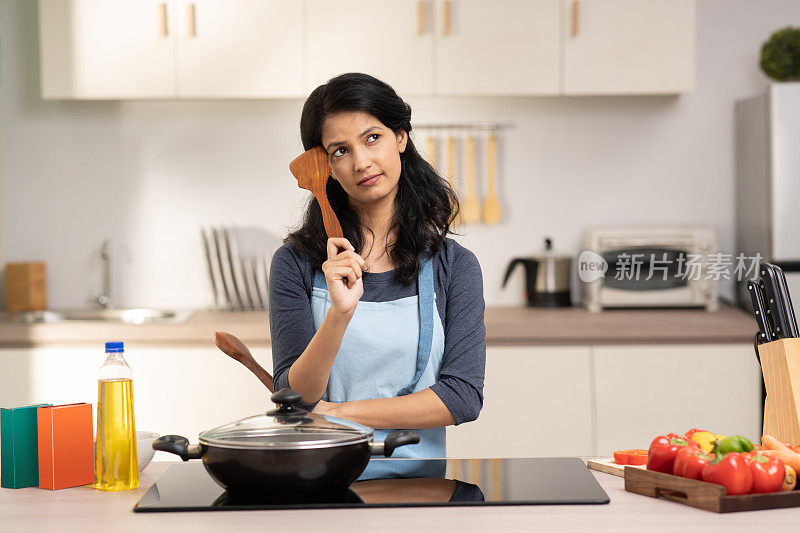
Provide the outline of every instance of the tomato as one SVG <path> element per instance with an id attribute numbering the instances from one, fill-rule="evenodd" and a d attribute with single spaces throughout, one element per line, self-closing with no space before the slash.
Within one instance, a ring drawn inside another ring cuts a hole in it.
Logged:
<path id="1" fill-rule="evenodd" d="M 623 465 L 644 465 L 647 461 L 647 450 L 641 449 L 631 449 L 629 450 L 622 450 L 613 452 L 615 464 Z"/>

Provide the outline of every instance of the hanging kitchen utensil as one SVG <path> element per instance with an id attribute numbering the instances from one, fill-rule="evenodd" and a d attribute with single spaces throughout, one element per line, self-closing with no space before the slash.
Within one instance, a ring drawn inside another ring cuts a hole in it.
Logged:
<path id="1" fill-rule="evenodd" d="M 295 405 L 302 397 L 286 387 L 270 397 L 280 407 L 267 413 L 250 417 L 200 433 L 198 445 L 190 445 L 187 438 L 176 435 L 167 435 L 153 442 L 154 449 L 175 454 L 185 461 L 191 459 L 202 459 L 204 466 L 213 479 L 224 488 L 234 493 L 291 494 L 312 494 L 346 488 L 364 471 L 371 456 L 380 454 L 389 457 L 398 446 L 419 443 L 419 435 L 410 431 L 396 431 L 389 434 L 383 442 L 374 442 L 374 430 L 354 422 L 309 412 Z"/>
<path id="2" fill-rule="evenodd" d="M 487 142 L 487 195 L 484 200 L 483 211 L 483 219 L 486 224 L 492 225 L 498 223 L 501 217 L 501 206 L 496 191 L 497 163 L 497 138 L 495 133 L 491 132 L 488 137 Z"/>
<path id="3" fill-rule="evenodd" d="M 475 175 L 475 136 L 469 135 L 466 140 L 467 175 L 466 192 L 462 204 L 462 217 L 464 224 L 473 224 L 480 221 L 481 210 L 480 203 L 476 190 Z"/>
<path id="4" fill-rule="evenodd" d="M 239 362 L 251 371 L 265 386 L 270 392 L 274 392 L 274 386 L 272 377 L 255 359 L 249 350 L 243 342 L 232 334 L 224 332 L 215 332 L 214 337 L 215 345 L 224 353 L 235 360 Z"/>
<path id="5" fill-rule="evenodd" d="M 457 144 L 456 139 L 452 132 L 450 132 L 447 138 L 446 155 L 447 169 L 446 171 L 448 180 L 453 190 L 457 193 L 458 189 L 457 176 L 456 178 L 457 168 L 456 158 L 457 156 Z"/>
<path id="6" fill-rule="evenodd" d="M 343 232 L 340 224 L 328 200 L 326 188 L 331 171 L 328 161 L 328 154 L 320 145 L 305 152 L 293 160 L 289 166 L 291 172 L 297 180 L 299 187 L 311 191 L 316 198 L 321 208 L 324 226 L 328 237 L 343 237 Z"/>
<path id="7" fill-rule="evenodd" d="M 426 161 L 434 168 L 436 168 L 436 139 L 432 134 L 427 137 L 426 142 Z"/>
<path id="8" fill-rule="evenodd" d="M 447 139 L 447 150 L 446 154 L 447 166 L 447 178 L 454 193 L 459 197 L 457 173 L 458 173 L 457 162 L 457 142 L 454 134 L 450 132 Z M 459 213 L 452 223 L 455 225 L 460 225 L 462 221 L 462 216 L 460 212 Z"/>

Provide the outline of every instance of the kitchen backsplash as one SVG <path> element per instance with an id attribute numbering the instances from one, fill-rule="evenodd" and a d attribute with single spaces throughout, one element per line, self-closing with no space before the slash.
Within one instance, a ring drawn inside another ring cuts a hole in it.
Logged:
<path id="1" fill-rule="evenodd" d="M 0 3 L 0 123 L 2 158 L 0 261 L 44 260 L 47 264 L 50 307 L 82 307 L 101 290 L 100 244 L 110 238 L 114 254 L 113 288 L 118 306 L 205 307 L 212 303 L 199 226 L 217 224 L 261 226 L 282 236 L 297 220 L 308 193 L 298 188 L 287 163 L 301 151 L 298 126 L 302 100 L 146 102 L 107 102 L 43 101 L 39 98 L 35 1 L 17 0 Z M 511 126 L 502 132 L 499 147 L 499 192 L 505 216 L 498 226 L 464 226 L 456 239 L 475 252 L 482 266 L 487 305 L 523 304 L 522 275 L 516 274 L 504 291 L 499 287 L 509 258 L 539 251 L 544 236 L 552 236 L 557 249 L 578 255 L 585 227 L 608 224 L 703 224 L 717 229 L 722 251 L 732 251 L 734 206 L 733 101 L 763 91 L 767 82 L 756 66 L 759 46 L 772 30 L 800 19 L 800 8 L 793 1 L 703 0 L 697 3 L 697 91 L 683 96 L 450 99 L 410 100 L 415 123 L 494 121 Z M 415 139 L 423 149 L 424 135 Z"/>

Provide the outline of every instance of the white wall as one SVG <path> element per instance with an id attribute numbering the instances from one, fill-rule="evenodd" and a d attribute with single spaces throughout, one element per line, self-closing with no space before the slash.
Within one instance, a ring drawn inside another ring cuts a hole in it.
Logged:
<path id="1" fill-rule="evenodd" d="M 0 257 L 3 261 L 46 260 L 50 307 L 85 306 L 89 295 L 100 291 L 99 243 L 108 237 L 116 247 L 115 291 L 118 305 L 196 307 L 211 303 L 198 229 L 203 223 L 259 224 L 283 235 L 296 220 L 305 196 L 289 173 L 286 165 L 301 149 L 298 130 L 301 101 L 96 102 L 42 101 L 39 96 L 36 1 L 6 0 L 0 3 L 0 120 L 4 184 Z M 767 82 L 757 67 L 760 45 L 775 28 L 800 24 L 800 3 L 795 0 L 698 0 L 697 87 L 694 93 L 681 96 L 546 98 L 444 99 L 411 100 L 415 122 L 491 120 L 514 124 L 502 142 L 501 194 L 506 215 L 500 226 L 463 228 L 460 241 L 476 253 L 483 267 L 487 303 L 491 305 L 522 303 L 522 276 L 518 273 L 507 290 L 500 290 L 501 276 L 510 257 L 535 252 L 544 235 L 553 235 L 558 248 L 576 254 L 585 227 L 606 224 L 707 224 L 719 230 L 721 249 L 732 252 L 734 199 L 733 101 L 763 91 Z"/>

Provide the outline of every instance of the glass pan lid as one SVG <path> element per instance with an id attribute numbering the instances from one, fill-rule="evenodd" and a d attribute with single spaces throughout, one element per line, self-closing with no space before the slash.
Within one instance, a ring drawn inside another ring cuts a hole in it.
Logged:
<path id="1" fill-rule="evenodd" d="M 368 441 L 373 435 L 372 429 L 354 422 L 329 416 L 312 413 L 287 415 L 259 414 L 200 433 L 198 441 L 202 444 L 230 448 L 255 449 L 296 449 L 319 448 Z"/>

